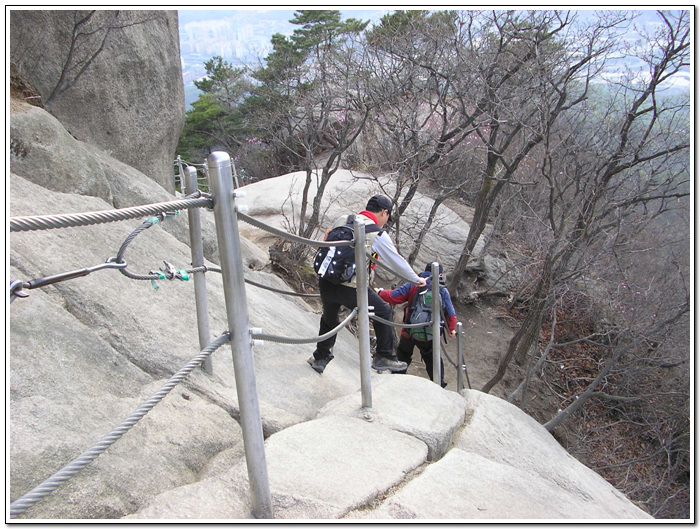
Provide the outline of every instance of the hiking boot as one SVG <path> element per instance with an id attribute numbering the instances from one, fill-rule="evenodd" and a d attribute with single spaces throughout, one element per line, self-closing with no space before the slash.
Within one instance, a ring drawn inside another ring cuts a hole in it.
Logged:
<path id="1" fill-rule="evenodd" d="M 322 374 L 324 370 L 327 365 L 333 358 L 334 356 L 317 359 L 312 355 L 306 362 L 316 371 L 320 374 Z"/>
<path id="2" fill-rule="evenodd" d="M 400 362 L 400 361 L 378 355 L 375 355 L 372 364 L 372 368 L 379 372 L 388 371 L 394 373 L 402 371 L 406 372 L 408 365 L 404 362 Z"/>

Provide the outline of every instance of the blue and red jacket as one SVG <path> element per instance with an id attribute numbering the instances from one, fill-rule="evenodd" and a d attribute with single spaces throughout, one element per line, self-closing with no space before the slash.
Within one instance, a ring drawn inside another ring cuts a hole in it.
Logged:
<path id="1" fill-rule="evenodd" d="M 398 305 L 403 303 L 407 303 L 403 321 L 405 324 L 408 320 L 409 312 L 417 292 L 422 288 L 426 288 L 407 283 L 393 290 L 383 290 L 379 291 L 379 295 L 383 300 L 391 305 Z M 444 318 L 448 328 L 451 332 L 455 331 L 457 322 L 456 313 L 449 292 L 445 287 L 441 286 L 440 291 L 442 306 L 444 309 Z M 431 289 L 431 272 L 422 272 L 418 276 L 426 278 L 426 286 Z M 402 336 L 409 337 L 405 329 L 402 329 Z"/>

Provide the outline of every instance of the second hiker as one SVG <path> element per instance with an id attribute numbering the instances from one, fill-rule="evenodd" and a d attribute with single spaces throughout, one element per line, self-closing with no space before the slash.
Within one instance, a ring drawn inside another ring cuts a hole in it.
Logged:
<path id="1" fill-rule="evenodd" d="M 431 263 L 428 263 L 420 276 L 427 280 L 426 286 L 420 287 L 407 283 L 393 290 L 378 289 L 378 294 L 383 300 L 392 305 L 406 303 L 403 323 L 411 323 L 411 316 L 423 308 L 430 311 L 423 319 L 417 317 L 418 321 L 432 321 L 432 282 Z M 412 358 L 414 347 L 417 347 L 425 364 L 428 375 L 433 381 L 433 339 L 431 326 L 421 329 L 403 328 L 397 350 L 397 359 L 410 365 Z M 442 319 L 441 333 L 444 325 L 448 327 L 450 337 L 455 337 L 457 320 L 455 310 L 448 290 L 444 285 L 442 265 L 439 265 L 439 277 L 441 304 L 441 310 L 444 314 Z M 441 358 L 440 371 L 441 385 L 444 389 L 447 385 L 444 379 L 444 367 Z M 424 297 L 429 296 L 427 300 L 420 297 Z"/>

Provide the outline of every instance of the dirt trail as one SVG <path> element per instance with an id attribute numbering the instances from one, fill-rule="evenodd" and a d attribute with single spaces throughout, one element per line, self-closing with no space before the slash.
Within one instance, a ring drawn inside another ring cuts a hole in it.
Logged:
<path id="1" fill-rule="evenodd" d="M 469 380 L 472 389 L 480 390 L 496 373 L 500 360 L 507 350 L 509 342 L 517 328 L 516 322 L 507 315 L 505 298 L 494 297 L 466 305 L 455 303 L 458 322 L 462 322 L 463 332 L 463 347 Z M 544 423 L 553 417 L 559 404 L 557 399 L 546 387 L 540 378 L 536 376 L 531 380 L 528 390 L 527 404 L 524 411 L 540 423 Z M 518 386 L 524 378 L 525 369 L 511 362 L 504 377 L 489 393 L 495 396 L 506 399 Z M 443 355 L 446 373 L 447 390 L 457 391 L 457 346 L 456 339 L 448 339 L 448 343 L 445 347 L 447 358 Z M 408 373 L 425 378 L 429 378 L 419 353 L 416 348 Z M 397 306 L 394 314 L 403 314 L 403 306 Z"/>

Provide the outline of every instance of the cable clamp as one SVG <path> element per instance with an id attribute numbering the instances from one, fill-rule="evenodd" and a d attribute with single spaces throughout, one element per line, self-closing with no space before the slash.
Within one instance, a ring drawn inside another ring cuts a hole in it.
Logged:
<path id="1" fill-rule="evenodd" d="M 165 266 L 165 268 L 161 268 L 161 269 L 165 274 L 165 278 L 169 280 L 171 280 L 175 277 L 176 273 L 176 271 L 172 264 L 171 264 L 164 260 L 163 262 Z"/>
<path id="2" fill-rule="evenodd" d="M 177 279 L 181 281 L 187 281 L 190 279 L 190 275 L 188 271 L 184 269 L 175 269 L 173 265 L 168 262 L 164 260 L 163 262 L 165 266 L 157 271 L 151 271 L 151 274 L 158 274 L 158 278 L 153 278 L 151 281 L 153 285 L 156 290 L 158 289 L 154 282 L 157 279 L 166 279 L 170 280 Z"/>
<path id="3" fill-rule="evenodd" d="M 179 210 L 174 211 L 160 212 L 154 216 L 149 218 L 144 221 L 144 223 L 150 222 L 152 226 L 158 223 L 165 220 L 170 217 L 181 215 Z"/>
<path id="4" fill-rule="evenodd" d="M 209 203 L 205 208 L 209 211 L 213 211 L 214 209 L 214 202 L 213 195 L 210 193 L 206 193 L 202 192 L 201 194 L 203 198 L 204 198 L 208 199 Z"/>

